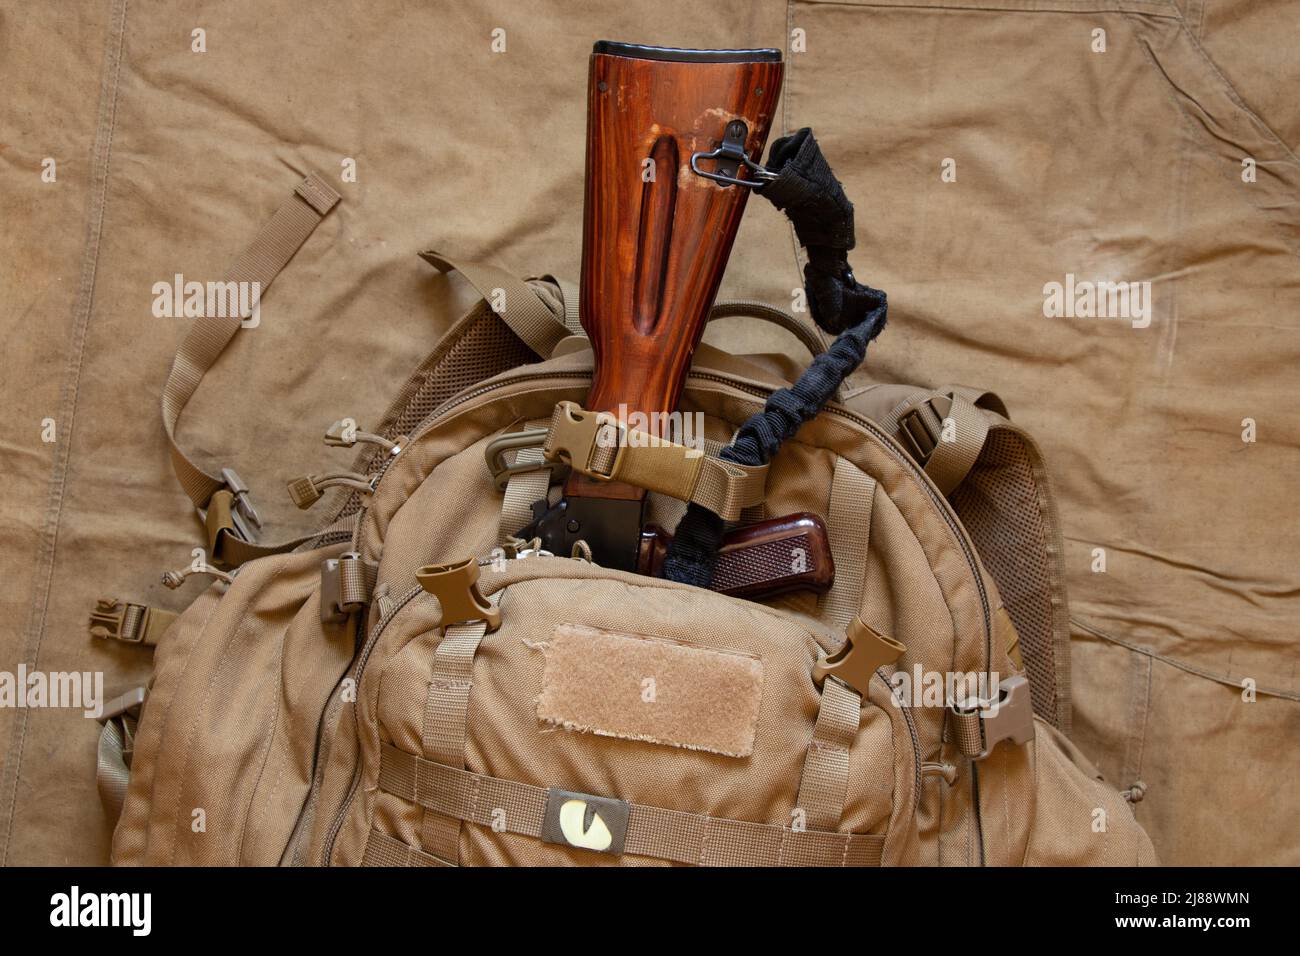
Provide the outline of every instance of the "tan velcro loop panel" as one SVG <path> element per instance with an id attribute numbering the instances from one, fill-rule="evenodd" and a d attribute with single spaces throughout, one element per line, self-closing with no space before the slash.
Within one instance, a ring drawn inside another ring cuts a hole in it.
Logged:
<path id="1" fill-rule="evenodd" d="M 369 833 L 361 864 L 364 867 L 445 867 L 454 865 L 411 846 L 377 829 L 372 829 Z"/>
<path id="2" fill-rule="evenodd" d="M 571 334 L 563 319 L 557 316 L 528 284 L 505 270 L 493 266 L 448 258 L 435 250 L 419 253 L 422 258 L 443 272 L 457 271 L 466 279 L 504 323 L 539 357 L 548 358 L 560 340 Z"/>
<path id="3" fill-rule="evenodd" d="M 162 416 L 175 472 L 183 488 L 196 507 L 210 509 L 213 495 L 225 486 L 224 480 L 201 469 L 176 443 L 176 427 L 183 410 L 196 391 L 202 379 L 241 327 L 242 315 L 208 316 L 193 324 L 177 351 L 165 384 L 162 399 Z M 278 208 L 250 245 L 236 260 L 227 273 L 226 282 L 258 282 L 261 295 L 341 197 L 325 180 L 313 173 L 297 186 L 291 198 Z"/>
<path id="4" fill-rule="evenodd" d="M 568 623 L 557 626 L 548 644 L 537 713 L 541 722 L 569 730 L 709 752 L 743 758 L 752 754 L 762 698 L 763 664 L 757 657 L 659 638 L 614 632 Z M 653 674 L 652 688 L 642 682 Z"/>
<path id="5" fill-rule="evenodd" d="M 768 465 L 744 466 L 708 457 L 702 449 L 692 448 L 624 427 L 612 414 L 588 412 L 572 401 L 557 404 L 542 451 L 548 460 L 566 460 L 572 468 L 592 478 L 629 484 L 703 506 L 728 521 L 737 521 L 745 509 L 759 504 L 764 500 Z"/>
<path id="6" fill-rule="evenodd" d="M 632 804 L 624 846 L 624 853 L 695 865 L 774 866 L 880 866 L 885 836 L 794 829 Z M 479 774 L 427 761 L 384 743 L 381 753 L 379 789 L 440 814 L 478 825 L 536 838 L 541 836 L 549 790 L 540 787 Z"/>
<path id="7" fill-rule="evenodd" d="M 796 807 L 804 812 L 806 827 L 816 830 L 836 830 L 840 823 L 848 790 L 850 751 L 859 731 L 862 702 L 859 694 L 834 678 L 824 680 L 821 703 L 813 736 L 806 755 Z"/>

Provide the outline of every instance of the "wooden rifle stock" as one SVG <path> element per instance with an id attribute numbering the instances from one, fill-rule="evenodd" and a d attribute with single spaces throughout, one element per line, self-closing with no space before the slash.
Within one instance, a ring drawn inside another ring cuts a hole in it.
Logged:
<path id="1" fill-rule="evenodd" d="M 778 50 L 688 51 L 603 42 L 596 44 L 590 61 L 583 249 L 579 316 L 593 347 L 595 370 L 586 408 L 620 415 L 645 414 L 663 430 L 664 413 L 674 411 L 731 251 L 750 189 L 722 184 L 692 171 L 691 155 L 716 149 L 726 140 L 742 145 L 746 156 L 761 159 L 780 90 L 783 68 Z M 575 474 L 566 486 L 567 495 L 638 501 L 644 496 L 640 488 L 593 480 Z M 719 162 L 718 171 L 740 176 L 736 163 Z"/>
<path id="2" fill-rule="evenodd" d="M 586 409 L 612 413 L 626 424 L 633 414 L 661 437 L 669 437 L 666 414 L 674 410 L 728 260 L 751 184 L 744 170 L 757 171 L 780 90 L 782 67 L 779 50 L 703 51 L 655 48 L 603 41 L 595 45 L 590 63 L 583 248 L 579 317 L 592 345 L 595 363 Z M 600 565 L 635 571 L 639 558 L 645 491 L 635 486 L 588 478 L 575 470 L 566 481 L 564 497 L 552 506 L 544 499 L 533 505 L 534 520 L 520 534 L 542 538 L 545 549 L 567 554 L 582 540 Z"/>

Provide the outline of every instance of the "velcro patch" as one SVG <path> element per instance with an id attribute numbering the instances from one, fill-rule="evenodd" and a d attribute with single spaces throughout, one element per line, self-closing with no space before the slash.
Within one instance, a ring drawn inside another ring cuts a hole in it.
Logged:
<path id="1" fill-rule="evenodd" d="M 761 659 L 745 653 L 709 648 L 678 641 L 609 631 L 575 624 L 559 624 L 547 647 L 541 694 L 537 701 L 538 720 L 570 730 L 742 757 L 752 754 L 762 694 L 763 668 Z"/>

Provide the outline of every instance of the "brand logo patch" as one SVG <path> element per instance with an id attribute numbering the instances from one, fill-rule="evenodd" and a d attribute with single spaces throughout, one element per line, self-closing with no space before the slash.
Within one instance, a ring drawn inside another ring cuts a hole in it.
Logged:
<path id="1" fill-rule="evenodd" d="M 617 855 L 623 852 L 631 805 L 624 801 L 553 788 L 549 789 L 541 835 L 541 839 L 548 842 Z"/>

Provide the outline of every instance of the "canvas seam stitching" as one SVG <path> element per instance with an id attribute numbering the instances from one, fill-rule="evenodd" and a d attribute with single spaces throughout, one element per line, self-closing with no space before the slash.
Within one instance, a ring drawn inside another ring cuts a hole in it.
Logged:
<path id="1" fill-rule="evenodd" d="M 96 135 L 92 150 L 92 182 L 86 237 L 81 259 L 78 295 L 73 315 L 72 340 L 59 406 L 65 438 L 57 444 L 48 488 L 47 507 L 37 551 L 38 571 L 24 635 L 21 659 L 37 664 L 46 623 L 48 599 L 53 586 L 55 552 L 62 513 L 87 332 L 93 307 L 93 298 L 108 185 L 128 0 L 122 0 L 111 18 L 101 85 Z M 0 816 L 0 865 L 7 864 L 29 713 L 24 707 L 16 712 L 11 742 L 0 779 L 5 807 Z"/>
<path id="2" fill-rule="evenodd" d="M 1242 684 L 1226 675 L 1213 672 L 1208 669 L 1189 664 L 1108 633 L 1078 617 L 1070 617 L 1071 624 L 1090 635 L 1125 648 L 1131 651 L 1160 661 L 1179 670 L 1241 690 Z M 1266 695 L 1300 702 L 1300 692 L 1293 692 L 1277 688 L 1264 687 L 1257 684 L 1254 691 Z"/>

